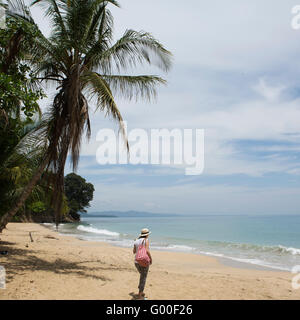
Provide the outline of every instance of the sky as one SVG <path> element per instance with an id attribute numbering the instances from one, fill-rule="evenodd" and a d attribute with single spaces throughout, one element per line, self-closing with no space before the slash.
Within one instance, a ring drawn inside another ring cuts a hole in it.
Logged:
<path id="1" fill-rule="evenodd" d="M 96 160 L 96 153 L 100 145 L 96 138 L 97 132 L 104 128 L 112 128 L 117 132 L 119 126 L 100 112 L 91 112 L 92 136 L 89 143 L 83 142 L 78 173 L 95 186 L 94 198 L 88 212 L 111 210 L 135 210 L 162 213 L 203 214 L 300 214 L 300 40 L 300 31 L 291 27 L 292 16 L 291 9 L 298 4 L 296 0 L 226 0 L 192 0 L 188 1 L 166 0 L 122 0 L 120 8 L 111 8 L 115 21 L 115 39 L 120 38 L 126 29 L 143 30 L 149 32 L 173 53 L 173 68 L 166 74 L 155 67 L 137 68 L 135 74 L 151 73 L 167 79 L 168 85 L 158 89 L 156 102 L 128 101 L 117 98 L 119 108 L 130 129 L 138 128 L 148 130 L 160 128 L 175 129 L 204 129 L 204 169 L 202 174 L 193 176 L 185 175 L 184 167 L 172 165 L 100 165 Z M 40 8 L 34 7 L 31 12 L 44 33 L 49 35 L 49 25 Z M 72 171 L 67 165 L 66 174 Z"/>

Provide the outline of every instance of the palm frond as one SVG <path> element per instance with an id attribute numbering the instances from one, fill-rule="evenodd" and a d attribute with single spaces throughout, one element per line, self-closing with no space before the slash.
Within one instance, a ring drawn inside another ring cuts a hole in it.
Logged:
<path id="1" fill-rule="evenodd" d="M 159 42 L 149 33 L 141 31 L 139 32 L 132 30 L 126 30 L 123 36 L 110 48 L 101 54 L 101 66 L 104 71 L 106 69 L 104 64 L 109 64 L 113 61 L 118 70 L 135 67 L 138 63 L 141 64 L 144 62 L 155 65 L 164 71 L 168 71 L 170 69 L 172 62 L 172 54 Z"/>
<path id="2" fill-rule="evenodd" d="M 62 6 L 58 4 L 61 1 L 51 0 L 36 0 L 31 3 L 31 6 L 35 6 L 33 5 L 38 4 L 45 8 L 45 15 L 46 17 L 50 17 L 53 23 L 52 25 L 53 25 L 52 33 L 56 33 L 56 35 L 58 35 L 63 38 L 67 36 L 65 22 L 62 15 Z"/>
<path id="3" fill-rule="evenodd" d="M 107 3 L 100 0 L 98 4 L 95 0 L 95 7 L 93 15 L 91 15 L 92 19 L 89 27 L 87 30 L 87 34 L 84 36 L 87 49 L 100 43 L 105 40 L 106 42 L 111 40 L 112 38 L 113 22 L 113 18 L 110 12 L 107 8 Z M 118 5 L 116 2 L 115 4 L 117 7 Z"/>
<path id="4" fill-rule="evenodd" d="M 21 19 L 22 20 L 29 22 L 34 25 L 34 21 L 28 8 L 25 4 L 23 0 L 7 0 L 7 6 L 8 8 L 6 14 L 9 16 Z"/>
<path id="5" fill-rule="evenodd" d="M 166 81 L 160 77 L 153 75 L 141 75 L 137 76 L 123 75 L 98 75 L 106 81 L 109 86 L 116 96 L 118 95 L 122 97 L 130 100 L 135 98 L 135 100 L 142 99 L 146 100 L 151 101 L 152 98 L 156 98 L 156 94 L 157 94 L 156 90 L 157 86 L 162 84 L 166 85 Z"/>
<path id="6" fill-rule="evenodd" d="M 129 151 L 129 145 L 127 139 L 124 123 L 124 121 L 116 103 L 112 92 L 108 84 L 105 79 L 95 72 L 90 72 L 85 74 L 82 78 L 83 83 L 85 84 L 86 90 L 90 98 L 96 97 L 97 103 L 97 108 L 105 112 L 106 116 L 112 116 L 113 119 L 117 120 L 119 124 L 119 128 L 125 141 L 126 146 Z"/>

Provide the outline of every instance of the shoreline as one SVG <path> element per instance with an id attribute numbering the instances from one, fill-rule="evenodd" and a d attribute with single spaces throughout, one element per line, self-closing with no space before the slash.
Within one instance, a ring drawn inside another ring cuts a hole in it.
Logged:
<path id="1" fill-rule="evenodd" d="M 0 289 L 0 299 L 98 299 L 102 300 L 119 299 L 134 299 L 138 283 L 138 274 L 133 264 L 133 256 L 131 248 L 115 246 L 99 241 L 83 241 L 71 235 L 63 235 L 41 224 L 27 223 L 10 223 L 0 236 L 0 250 L 7 250 L 9 254 L 4 256 L 0 255 L 0 265 L 5 267 L 7 280 L 6 289 Z M 150 268 L 145 291 L 149 299 L 277 299 L 300 299 L 300 290 L 292 289 L 291 280 L 294 275 L 285 271 L 240 267 L 244 264 L 228 265 L 221 259 L 200 254 L 151 250 L 153 257 L 153 264 Z M 29 232 L 31 232 L 34 242 L 30 241 Z"/>
<path id="2" fill-rule="evenodd" d="M 286 270 L 278 269 L 266 266 L 256 265 L 258 264 L 252 264 L 248 262 L 243 262 L 232 259 L 228 257 L 220 257 L 203 253 L 188 252 L 177 250 L 178 251 L 172 250 L 167 250 L 160 249 L 154 248 L 156 249 L 151 249 L 151 252 L 158 252 L 181 253 L 186 254 L 199 255 L 205 257 L 210 257 L 217 260 L 221 264 L 228 267 L 245 269 L 252 270 L 272 271 L 289 272 Z M 56 232 L 61 236 L 72 237 L 77 239 L 81 241 L 92 242 L 103 243 L 113 247 L 131 249 L 130 247 L 120 245 L 111 243 L 107 241 L 101 240 L 90 240 L 82 238 L 78 235 L 73 234 L 61 233 L 58 231 L 51 229 L 47 226 L 42 223 L 38 223 L 42 226 L 49 230 Z"/>
<path id="3" fill-rule="evenodd" d="M 253 270 L 272 271 L 276 271 L 285 272 L 289 273 L 290 271 L 282 268 L 263 265 L 258 264 L 244 261 L 240 261 L 236 258 L 232 258 L 227 256 L 221 256 L 207 253 L 203 252 L 198 252 L 179 250 L 172 250 L 167 248 L 163 249 L 153 248 L 152 246 L 151 251 L 167 252 L 178 253 L 187 253 L 195 255 L 198 255 L 206 257 L 210 257 L 214 258 L 218 261 L 225 266 L 236 268 L 248 269 Z M 53 223 L 49 224 L 49 223 L 43 224 L 45 223 L 40 223 L 40 225 L 48 229 L 58 233 L 63 236 L 70 236 L 83 241 L 91 241 L 107 243 L 109 245 L 121 248 L 130 248 L 132 247 L 113 243 L 108 241 L 96 239 L 92 240 L 84 238 L 81 234 L 69 233 L 62 232 L 58 231 L 53 228 Z"/>
<path id="4" fill-rule="evenodd" d="M 290 273 L 289 271 L 273 267 L 256 264 L 248 262 L 238 261 L 233 258 L 228 257 L 224 256 L 220 257 L 216 255 L 195 252 L 177 251 L 176 250 L 160 249 L 155 248 L 150 250 L 156 252 L 162 252 L 179 253 L 197 255 L 204 257 L 210 257 L 214 259 L 224 266 L 235 268 L 250 270 L 270 271 L 277 272 L 283 272 Z M 43 223 L 37 223 L 49 230 L 56 232 L 62 236 L 72 237 L 77 239 L 81 241 L 94 242 L 98 242 L 109 245 L 114 247 L 131 249 L 132 248 L 116 244 L 110 243 L 108 241 L 100 240 L 89 240 L 84 238 L 80 238 L 80 235 L 73 234 L 61 233 L 53 228 L 49 228 L 49 223 L 47 227 L 47 225 Z"/>

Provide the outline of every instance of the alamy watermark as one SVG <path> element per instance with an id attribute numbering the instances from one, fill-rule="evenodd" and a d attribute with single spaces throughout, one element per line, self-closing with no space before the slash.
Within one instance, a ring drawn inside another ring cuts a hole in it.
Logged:
<path id="1" fill-rule="evenodd" d="M 109 164 L 127 164 L 176 165 L 185 167 L 185 175 L 201 175 L 204 169 L 204 129 L 152 129 L 147 131 L 143 129 L 134 129 L 127 132 L 127 123 L 123 122 L 124 129 L 130 148 L 130 152 L 129 157 L 124 146 L 124 140 L 121 133 L 116 134 L 114 130 L 106 128 L 98 131 L 96 138 L 101 144 L 97 150 L 96 155 L 97 162 L 102 165 Z"/>
<path id="2" fill-rule="evenodd" d="M 297 274 L 292 278 L 291 282 L 292 288 L 296 290 L 300 289 L 300 265 L 297 265 L 293 267 L 291 271 L 293 274 Z"/>
<path id="3" fill-rule="evenodd" d="M 296 5 L 292 8 L 291 13 L 293 16 L 292 20 L 291 21 L 291 27 L 296 30 L 299 30 L 300 28 L 300 5 Z"/>
<path id="4" fill-rule="evenodd" d="M 6 275 L 5 268 L 2 266 L 0 266 L 0 289 L 6 289 Z"/>

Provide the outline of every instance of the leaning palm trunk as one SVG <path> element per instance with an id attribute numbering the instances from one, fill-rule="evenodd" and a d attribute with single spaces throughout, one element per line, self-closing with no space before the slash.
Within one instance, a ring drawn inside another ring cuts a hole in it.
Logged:
<path id="1" fill-rule="evenodd" d="M 5 214 L 1 217 L 0 222 L 0 233 L 2 233 L 2 230 L 6 227 L 7 223 L 11 220 L 21 207 L 24 203 L 31 193 L 36 184 L 40 178 L 42 174 L 49 162 L 49 156 L 47 156 L 40 165 L 38 169 L 34 174 L 31 180 L 23 191 L 20 197 L 14 206 Z"/>

